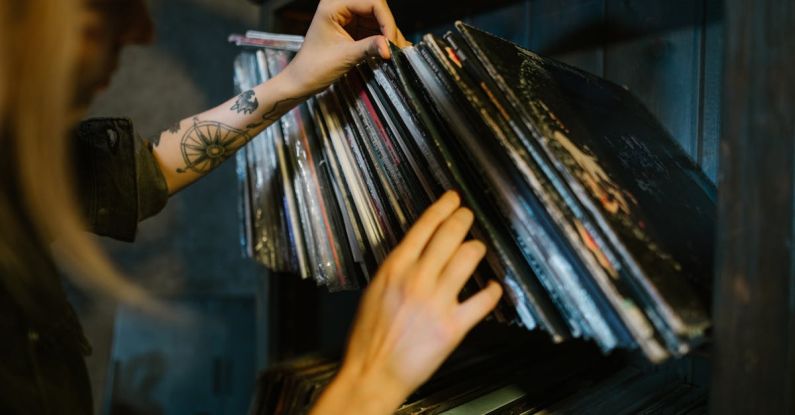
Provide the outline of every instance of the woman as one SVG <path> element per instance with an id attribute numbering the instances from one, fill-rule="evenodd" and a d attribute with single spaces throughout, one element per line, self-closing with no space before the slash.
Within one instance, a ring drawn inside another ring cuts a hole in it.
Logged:
<path id="1" fill-rule="evenodd" d="M 72 181 L 69 140 L 65 136 L 77 92 L 68 87 L 77 76 L 78 31 L 74 29 L 81 5 L 77 0 L 5 0 L 0 3 L 0 165 L 0 349 L 0 414 L 87 414 L 92 412 L 90 389 L 82 355 L 89 349 L 63 292 L 58 275 L 63 272 L 84 287 L 153 312 L 164 312 L 159 303 L 120 276 L 94 243 L 85 236 Z M 383 264 L 364 295 L 341 369 L 313 410 L 316 414 L 357 413 L 390 413 L 438 368 L 467 332 L 496 305 L 502 289 L 494 282 L 461 305 L 456 296 L 485 253 L 483 243 L 464 240 L 473 221 L 472 212 L 460 206 L 459 196 L 450 191 L 427 210 Z M 359 10 L 382 22 L 386 3 L 370 7 L 374 0 L 322 0 L 303 49 L 289 71 L 295 82 L 321 89 L 357 61 L 349 59 L 329 70 L 319 70 L 310 57 L 323 54 L 332 62 L 336 56 L 328 50 L 349 50 L 357 44 L 338 22 L 351 10 Z M 372 38 L 364 48 L 370 54 L 388 54 L 384 37 Z M 381 24 L 383 34 L 392 39 L 400 33 Z"/>

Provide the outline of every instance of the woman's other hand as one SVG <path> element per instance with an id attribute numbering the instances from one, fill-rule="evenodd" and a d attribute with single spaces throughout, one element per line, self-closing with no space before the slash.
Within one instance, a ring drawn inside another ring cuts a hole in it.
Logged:
<path id="1" fill-rule="evenodd" d="M 459 195 L 449 191 L 424 213 L 382 265 L 363 297 L 340 372 L 313 409 L 313 413 L 392 413 L 410 393 L 428 379 L 459 344 L 465 335 L 495 307 L 502 294 L 502 287 L 492 280 L 484 289 L 462 303 L 458 301 L 458 294 L 486 253 L 484 244 L 476 240 L 464 241 L 474 221 L 473 212 L 460 206 Z"/>
<path id="2" fill-rule="evenodd" d="M 368 56 L 379 56 L 385 59 L 391 57 L 387 41 L 390 41 L 401 47 L 409 44 L 402 35 L 385 0 L 321 0 L 316 11 L 302 47 L 285 72 L 295 86 L 299 88 L 303 95 L 309 95 L 325 88 Z"/>

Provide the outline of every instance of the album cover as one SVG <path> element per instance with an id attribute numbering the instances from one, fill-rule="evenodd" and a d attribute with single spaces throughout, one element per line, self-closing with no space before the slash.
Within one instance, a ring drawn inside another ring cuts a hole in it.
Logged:
<path id="1" fill-rule="evenodd" d="M 440 108 L 449 108 L 446 116 L 461 143 L 467 148 L 468 154 L 477 159 L 476 163 L 480 176 L 487 179 L 486 187 L 495 188 L 494 196 L 503 217 L 510 222 L 509 226 L 518 246 L 524 253 L 527 262 L 539 268 L 536 275 L 567 316 L 572 333 L 576 338 L 583 334 L 589 338 L 596 337 L 605 350 L 609 350 L 619 344 L 613 332 L 603 332 L 610 327 L 602 318 L 614 311 L 607 307 L 597 310 L 591 299 L 601 293 L 592 291 L 585 295 L 576 295 L 587 290 L 579 282 L 588 275 L 577 275 L 572 263 L 573 258 L 559 246 L 563 241 L 553 239 L 557 229 L 543 217 L 544 210 L 522 180 L 504 151 L 493 151 L 500 147 L 488 137 L 504 133 L 496 128 L 488 129 L 487 124 L 494 118 L 481 106 L 481 111 L 476 110 L 477 100 L 459 75 L 447 60 L 444 41 L 428 35 L 423 42 L 439 64 L 436 74 L 439 85 L 444 87 L 445 93 L 433 96 Z M 476 122 L 484 117 L 487 122 Z M 442 72 L 441 66 L 445 68 L 446 76 Z M 470 93 L 465 100 L 466 91 Z M 492 167 L 501 166 L 500 170 Z M 620 325 L 617 330 L 624 329 Z"/>
<path id="2" fill-rule="evenodd" d="M 504 157 L 500 160 L 483 161 L 485 175 L 507 174 L 517 178 L 524 175 L 525 180 L 514 180 L 510 187 L 497 195 L 509 194 L 518 199 L 524 197 L 524 205 L 510 204 L 514 208 L 509 212 L 502 212 L 507 217 L 516 217 L 518 226 L 536 223 L 530 230 L 535 236 L 525 236 L 519 246 L 535 248 L 536 263 L 557 267 L 553 270 L 549 269 L 537 275 L 561 278 L 557 284 L 547 283 L 546 287 L 567 313 L 577 322 L 584 318 L 591 320 L 591 325 L 582 324 L 587 337 L 593 337 L 594 327 L 600 328 L 598 341 L 608 350 L 618 345 L 631 348 L 638 342 L 653 360 L 663 360 L 666 355 L 649 322 L 637 308 L 631 310 L 630 305 L 635 303 L 625 288 L 615 286 L 610 276 L 602 274 L 602 288 L 594 284 L 591 276 L 600 272 L 599 268 L 585 268 L 581 261 L 590 259 L 590 255 L 580 243 L 581 235 L 570 230 L 568 234 L 573 239 L 565 240 L 560 236 L 566 228 L 574 229 L 572 220 L 576 221 L 568 211 L 561 213 L 561 205 L 555 204 L 557 193 L 547 182 L 534 163 L 524 163 L 516 157 L 511 160 Z M 438 99 L 456 96 L 466 97 L 466 102 L 455 105 L 456 109 L 474 111 L 452 122 L 459 127 L 458 137 L 465 138 L 469 135 L 471 153 L 483 157 L 490 148 L 503 148 L 494 157 L 511 155 L 515 150 L 508 142 L 512 132 L 499 117 L 499 108 L 489 106 L 487 97 L 479 91 L 478 84 L 465 72 L 459 70 L 468 59 L 460 57 L 442 40 L 427 35 L 424 41 L 449 76 L 446 82 L 456 84 L 448 86 L 446 95 Z M 479 127 L 465 124 L 479 119 L 483 121 Z M 525 174 L 512 170 L 513 166 L 521 166 Z M 499 165 L 504 168 L 489 171 L 488 166 Z M 606 326 L 610 327 L 613 333 L 603 333 Z M 454 117 L 462 112 L 457 110 L 450 116 Z M 488 145 L 490 137 L 497 141 Z M 532 194 L 529 184 L 535 184 Z M 627 331 L 626 326 L 630 326 L 632 335 Z M 617 311 L 624 314 L 622 320 Z M 539 200 L 546 201 L 543 207 Z M 539 253 L 542 248 L 547 254 Z M 478 131 L 475 137 L 471 131 Z M 499 186 L 493 181 L 491 186 Z M 612 304 L 605 302 L 606 297 Z"/>
<path id="3" fill-rule="evenodd" d="M 282 180 L 282 186 L 285 196 L 286 216 L 289 224 L 288 228 L 290 240 L 292 241 L 296 259 L 297 267 L 300 276 L 305 279 L 310 277 L 311 270 L 309 263 L 310 259 L 303 233 L 302 220 L 298 200 L 298 193 L 296 183 L 297 179 L 294 164 L 289 156 L 290 152 L 288 143 L 280 121 L 270 126 L 277 152 Z M 274 76 L 283 70 L 286 66 L 290 57 L 287 52 L 265 49 L 269 73 Z"/>
<path id="4" fill-rule="evenodd" d="M 273 270 L 281 272 L 296 272 L 294 256 L 289 238 L 288 222 L 284 205 L 286 196 L 284 190 L 275 138 L 273 128 L 268 128 L 263 132 L 264 138 L 259 139 L 256 150 L 266 155 L 264 159 L 268 162 L 265 168 L 270 170 L 270 174 L 266 181 L 270 194 L 261 198 L 264 205 L 261 219 L 269 224 L 272 246 L 275 251 L 271 254 L 275 262 Z M 267 59 L 264 49 L 256 52 L 258 75 L 258 79 L 260 83 L 270 79 L 270 73 L 268 67 Z"/>
<path id="5" fill-rule="evenodd" d="M 338 283 L 340 289 L 354 289 L 359 287 L 359 281 L 366 281 L 367 267 L 364 256 L 367 249 L 362 238 L 362 231 L 357 217 L 350 208 L 349 193 L 348 187 L 339 167 L 337 159 L 330 141 L 331 137 L 330 122 L 321 111 L 318 101 L 320 97 L 309 99 L 307 106 L 312 118 L 322 152 L 322 162 L 317 168 L 327 170 L 326 197 L 330 201 L 328 209 L 334 209 L 336 239 L 341 242 L 339 249 L 343 254 L 341 279 Z M 342 241 L 348 242 L 346 246 Z"/>
<path id="6" fill-rule="evenodd" d="M 369 159 L 371 167 L 378 178 L 385 196 L 397 220 L 398 237 L 407 230 L 415 214 L 403 196 L 408 190 L 404 185 L 395 166 L 396 154 L 388 150 L 383 143 L 387 138 L 359 75 L 356 71 L 352 71 L 345 77 L 352 96 L 351 106 L 352 114 L 364 138 L 361 145 Z"/>
<path id="7" fill-rule="evenodd" d="M 712 251 L 715 208 L 712 188 L 707 179 L 662 127 L 634 97 L 620 87 L 562 64 L 539 57 L 501 40 L 458 23 L 458 30 L 500 87 L 501 94 L 521 115 L 522 126 L 535 133 L 554 166 L 615 248 L 633 278 L 628 279 L 637 296 L 649 306 L 645 311 L 660 317 L 655 323 L 670 345 L 676 347 L 676 337 L 698 339 L 709 324 L 705 303 L 706 293 L 693 289 L 710 277 L 712 270 Z M 687 345 L 683 344 L 675 353 L 687 352 Z"/>
<path id="8" fill-rule="evenodd" d="M 491 205 L 494 196 L 478 194 L 476 189 L 488 192 L 493 190 L 484 187 L 478 182 L 477 175 L 468 165 L 458 167 L 467 157 L 456 147 L 451 147 L 450 137 L 455 134 L 449 133 L 437 136 L 431 135 L 434 146 L 443 159 L 446 168 L 453 179 L 465 205 L 475 212 L 476 224 L 472 232 L 474 236 L 487 244 L 490 257 L 486 259 L 492 267 L 496 267 L 497 275 L 506 275 L 506 284 L 517 307 L 517 311 L 524 324 L 540 324 L 555 339 L 562 339 L 568 337 L 568 331 L 558 312 L 535 276 L 518 251 L 515 244 L 508 239 L 509 232 L 499 220 L 500 216 Z M 434 73 L 415 46 L 403 49 L 397 56 L 404 57 L 425 87 L 434 87 Z M 429 112 L 434 110 L 433 105 L 426 105 L 424 111 Z M 436 121 L 436 128 L 445 125 L 440 121 Z M 441 90 L 438 95 L 442 95 L 446 92 Z"/>
<path id="9" fill-rule="evenodd" d="M 383 144 L 384 150 L 392 155 L 391 162 L 399 174 L 401 197 L 405 199 L 410 206 L 412 222 L 423 212 L 438 195 L 434 193 L 430 184 L 431 176 L 421 166 L 421 162 L 417 153 L 405 139 L 406 131 L 389 100 L 387 93 L 382 88 L 381 84 L 376 81 L 376 72 L 380 72 L 379 68 L 372 69 L 369 65 L 362 64 L 357 68 L 365 86 L 374 114 L 383 134 Z"/>
<path id="10" fill-rule="evenodd" d="M 360 212 L 367 212 L 369 220 L 368 235 L 372 235 L 371 246 L 378 251 L 376 256 L 380 260 L 384 259 L 395 240 L 391 230 L 394 226 L 381 196 L 375 180 L 359 145 L 358 129 L 354 126 L 351 120 L 347 95 L 340 91 L 341 85 L 332 85 L 331 90 L 335 92 L 331 94 L 327 98 L 331 111 L 336 115 L 342 129 L 341 137 L 343 141 L 337 144 L 337 154 L 345 154 L 346 160 L 342 167 L 350 170 L 349 176 L 354 174 L 357 179 L 359 192 L 356 200 Z"/>
<path id="11" fill-rule="evenodd" d="M 525 147 L 518 143 L 513 126 L 512 117 L 518 118 L 506 104 L 502 104 L 495 98 L 500 94 L 490 77 L 477 64 L 473 54 L 454 32 L 445 36 L 455 48 L 449 52 L 460 66 L 465 80 L 467 73 L 480 80 L 478 87 L 484 94 L 483 103 L 494 107 L 497 124 L 502 126 L 502 132 L 495 134 L 525 178 L 527 183 L 531 184 L 535 194 L 545 205 L 546 211 L 557 224 L 559 234 L 569 240 L 571 247 L 593 278 L 582 280 L 587 285 L 590 281 L 591 291 L 600 289 L 612 304 L 601 303 L 602 296 L 595 294 L 590 298 L 600 303 L 602 308 L 608 306 L 621 311 L 621 316 L 632 333 L 632 339 L 622 335 L 622 347 L 631 348 L 637 343 L 652 361 L 661 361 L 669 355 L 660 345 L 664 342 L 670 342 L 671 336 L 667 335 L 668 330 L 662 325 L 656 332 L 650 328 L 650 322 L 642 310 L 651 311 L 656 321 L 660 321 L 653 305 L 629 296 L 631 291 L 618 277 L 631 278 L 603 237 L 571 193 L 559 178 L 548 174 L 551 168 L 532 143 Z M 671 350 L 679 350 L 681 344 L 675 338 L 670 346 Z M 615 321 L 614 313 L 607 312 L 606 316 Z M 537 214 L 545 213 L 543 209 L 536 209 Z"/>
<path id="12" fill-rule="evenodd" d="M 383 115 L 393 132 L 393 137 L 397 142 L 412 168 L 421 188 L 425 194 L 428 200 L 434 200 L 444 192 L 431 172 L 436 162 L 427 152 L 422 149 L 422 145 L 426 145 L 426 136 L 416 118 L 412 113 L 400 88 L 390 61 L 373 58 L 366 60 L 374 77 L 367 82 L 373 93 L 380 95 L 373 99 L 381 106 Z"/>
<path id="13" fill-rule="evenodd" d="M 328 139 L 336 160 L 335 166 L 340 170 L 341 180 L 340 189 L 347 189 L 349 203 L 346 208 L 350 211 L 351 218 L 355 220 L 357 239 L 366 263 L 371 268 L 384 259 L 387 253 L 383 250 L 383 232 L 376 216 L 377 212 L 368 195 L 362 172 L 357 166 L 346 136 L 346 132 L 342 125 L 343 121 L 340 116 L 343 110 L 336 105 L 336 100 L 330 90 L 318 97 L 319 108 L 325 119 L 329 135 Z"/>
<path id="14" fill-rule="evenodd" d="M 355 156 L 356 165 L 363 173 L 371 202 L 376 208 L 376 216 L 383 232 L 383 242 L 387 251 L 398 244 L 405 221 L 405 218 L 393 189 L 389 186 L 386 174 L 380 164 L 380 160 L 374 160 L 373 150 L 370 143 L 377 138 L 362 119 L 361 108 L 357 102 L 358 91 L 350 84 L 349 77 L 355 76 L 355 72 L 347 75 L 339 81 L 339 88 L 335 88 L 344 113 L 346 129 L 349 139 L 349 144 Z"/>
<path id="15" fill-rule="evenodd" d="M 358 287 L 360 282 L 367 281 L 362 273 L 365 265 L 363 255 L 360 250 L 357 235 L 360 235 L 360 231 L 354 231 L 353 226 L 357 221 L 349 216 L 343 189 L 344 183 L 341 177 L 337 177 L 334 168 L 336 164 L 336 156 L 328 151 L 330 147 L 328 129 L 318 110 L 317 98 L 311 98 L 305 107 L 318 116 L 315 120 L 315 140 L 313 145 L 317 148 L 319 155 L 317 160 L 319 160 L 318 169 L 323 172 L 322 177 L 323 183 L 324 199 L 333 222 L 333 230 L 338 248 L 343 254 L 344 259 L 339 266 L 343 271 L 340 276 L 345 279 L 345 283 L 339 286 L 344 289 L 353 289 Z M 318 135 L 322 131 L 324 136 Z"/>

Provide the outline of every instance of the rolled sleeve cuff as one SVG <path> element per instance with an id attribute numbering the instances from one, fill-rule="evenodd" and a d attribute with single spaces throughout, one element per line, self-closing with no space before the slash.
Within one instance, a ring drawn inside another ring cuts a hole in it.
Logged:
<path id="1" fill-rule="evenodd" d="M 78 129 L 76 157 L 77 169 L 77 186 L 90 230 L 98 235 L 107 236 L 124 241 L 134 241 L 139 221 L 158 213 L 165 206 L 168 196 L 167 185 L 152 152 L 151 145 L 136 135 L 130 120 L 113 118 L 101 118 L 83 122 Z"/>

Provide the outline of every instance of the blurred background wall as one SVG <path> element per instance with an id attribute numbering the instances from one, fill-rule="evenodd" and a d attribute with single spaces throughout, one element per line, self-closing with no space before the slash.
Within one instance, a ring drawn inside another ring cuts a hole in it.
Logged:
<path id="1" fill-rule="evenodd" d="M 238 202 L 233 160 L 171 199 L 162 213 L 142 223 L 135 243 L 127 244 L 103 239 L 103 244 L 128 276 L 160 296 L 193 312 L 194 323 L 177 326 L 152 320 L 109 302 L 74 294 L 74 301 L 95 351 L 88 361 L 98 413 L 172 414 L 203 414 L 244 413 L 249 401 L 257 368 L 266 365 L 265 343 L 257 340 L 255 291 L 265 271 L 241 256 L 238 235 Z M 150 6 L 158 33 L 152 46 L 129 48 L 124 52 L 118 73 L 109 89 L 94 103 L 91 116 L 121 116 L 131 118 L 143 137 L 156 135 L 176 121 L 219 104 L 233 95 L 232 62 L 237 50 L 226 42 L 227 34 L 258 27 L 259 8 L 244 0 L 154 0 Z"/>

